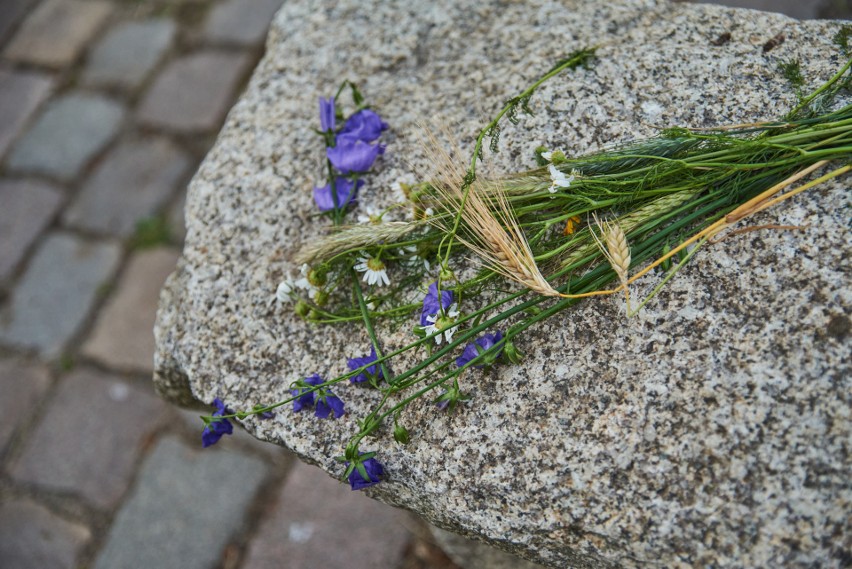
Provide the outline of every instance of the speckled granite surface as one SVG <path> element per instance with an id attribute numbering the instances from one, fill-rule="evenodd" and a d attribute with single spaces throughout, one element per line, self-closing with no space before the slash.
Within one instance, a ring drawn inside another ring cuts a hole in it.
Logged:
<path id="1" fill-rule="evenodd" d="M 626 320 L 618 300 L 591 301 L 536 328 L 519 345 L 530 356 L 523 365 L 484 373 L 466 383 L 474 401 L 451 419 L 424 402 L 403 415 L 414 436 L 407 448 L 395 445 L 387 432 L 365 448 L 379 449 L 390 478 L 370 491 L 376 498 L 414 510 L 439 525 L 553 567 L 844 566 L 852 561 L 852 507 L 850 329 L 849 192 L 845 181 L 793 199 L 754 221 L 806 225 L 805 232 L 750 232 L 703 251 L 638 318 Z M 314 133 L 317 96 L 331 94 L 343 77 L 356 81 L 391 127 L 386 157 L 362 194 L 365 204 L 387 202 L 392 181 L 429 171 L 416 137 L 416 121 L 440 115 L 466 145 L 485 117 L 573 48 L 601 44 L 596 66 L 565 75 L 541 89 L 532 102 L 538 114 L 503 132 L 501 153 L 489 161 L 497 172 L 532 167 L 532 150 L 541 143 L 577 154 L 654 132 L 651 124 L 696 126 L 774 118 L 790 106 L 795 97 L 777 70 L 778 62 L 799 57 L 811 82 L 827 79 L 842 63 L 829 43 L 838 23 L 794 21 L 778 15 L 650 0 L 595 2 L 504 1 L 401 3 L 326 0 L 322 2 L 287 2 L 272 27 L 266 56 L 192 184 L 187 205 L 188 235 L 182 262 L 163 292 L 157 328 L 157 386 L 177 402 L 224 400 L 238 408 L 285 398 L 289 382 L 317 371 L 329 378 L 345 371 L 345 357 L 362 354 L 367 336 L 357 328 L 311 327 L 271 302 L 278 282 L 296 269 L 289 260 L 302 243 L 321 234 L 323 223 L 312 218 L 311 186 L 320 176 L 321 145 Z M 347 385 L 338 390 L 350 413 L 343 420 L 322 422 L 284 411 L 273 421 L 246 423 L 259 438 L 288 447 L 337 476 L 336 456 L 377 394 Z M 766 53 L 762 46 L 779 33 L 786 41 Z M 653 278 L 634 291 L 650 290 Z"/>

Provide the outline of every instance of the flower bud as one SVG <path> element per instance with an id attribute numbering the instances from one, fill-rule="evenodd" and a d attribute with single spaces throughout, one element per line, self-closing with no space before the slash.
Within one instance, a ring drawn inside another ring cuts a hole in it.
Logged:
<path id="1" fill-rule="evenodd" d="M 297 315 L 303 319 L 307 318 L 311 311 L 310 306 L 303 300 L 299 300 L 296 304 L 294 310 Z"/>
<path id="2" fill-rule="evenodd" d="M 315 292 L 314 297 L 314 301 L 318 307 L 322 307 L 327 305 L 329 298 L 329 294 L 326 290 L 320 289 Z"/>
<path id="3" fill-rule="evenodd" d="M 393 432 L 393 436 L 396 441 L 406 446 L 410 441 L 410 434 L 407 428 L 401 425 L 396 424 Z"/>
<path id="4" fill-rule="evenodd" d="M 504 344 L 503 353 L 506 359 L 510 362 L 514 364 L 518 364 L 522 361 L 524 356 L 517 348 L 512 341 L 507 339 Z"/>
<path id="5" fill-rule="evenodd" d="M 321 266 L 316 268 L 311 268 L 308 272 L 307 276 L 308 282 L 312 285 L 316 287 L 320 287 L 324 286 L 327 282 L 327 274 L 328 270 L 326 266 Z"/>
<path id="6" fill-rule="evenodd" d="M 442 265 L 439 275 L 440 282 L 445 282 L 454 281 L 456 277 L 455 277 L 454 273 L 450 270 L 448 266 Z"/>

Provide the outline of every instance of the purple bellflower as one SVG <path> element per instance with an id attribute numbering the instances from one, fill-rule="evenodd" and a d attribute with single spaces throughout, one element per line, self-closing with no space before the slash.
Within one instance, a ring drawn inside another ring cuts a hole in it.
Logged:
<path id="1" fill-rule="evenodd" d="M 316 386 L 325 382 L 319 374 L 313 374 L 302 381 L 302 387 L 291 390 L 292 395 L 298 397 L 293 402 L 293 408 L 294 412 L 298 412 L 307 407 L 315 406 L 315 416 L 319 418 L 327 418 L 333 413 L 332 418 L 338 418 L 345 414 L 344 403 L 327 388 L 323 388 L 313 391 L 307 391 L 312 386 Z"/>
<path id="2" fill-rule="evenodd" d="M 483 352 L 488 350 L 503 339 L 502 332 L 498 331 L 493 334 L 486 334 L 466 346 L 461 356 L 456 359 L 457 367 L 462 367 L 471 361 Z M 473 367 L 480 368 L 493 362 L 499 356 L 503 349 L 502 345 L 494 354 L 490 354 Z"/>
<path id="3" fill-rule="evenodd" d="M 356 183 L 344 177 L 337 177 L 335 181 L 335 191 L 338 198 L 338 204 L 339 208 L 343 208 L 357 198 L 357 190 L 363 185 L 363 181 L 359 180 Z M 332 194 L 331 184 L 330 183 L 322 187 L 314 187 L 314 199 L 319 209 L 324 212 L 334 209 L 334 202 Z"/>
<path id="4" fill-rule="evenodd" d="M 321 129 L 323 132 L 334 131 L 336 125 L 335 108 L 335 101 L 333 97 L 326 99 L 319 97 L 319 104 Z"/>
<path id="5" fill-rule="evenodd" d="M 449 308 L 454 303 L 454 295 L 452 291 L 448 290 L 441 290 L 440 299 L 438 294 L 437 281 L 428 286 L 428 291 L 423 300 L 420 322 L 421 326 L 428 326 L 427 317 L 436 315 L 440 312 Z"/>
<path id="6" fill-rule="evenodd" d="M 336 146 L 327 148 L 326 152 L 328 158 L 334 167 L 344 174 L 366 172 L 373 164 L 379 155 L 383 154 L 385 149 L 383 145 L 379 144 L 372 145 L 358 139 L 341 136 L 337 136 Z"/>
<path id="7" fill-rule="evenodd" d="M 206 448 L 215 444 L 225 435 L 229 435 L 233 433 L 233 427 L 228 419 L 219 419 L 221 420 L 211 422 L 206 425 L 202 433 L 202 447 Z M 233 411 L 227 408 L 223 402 L 217 397 L 213 402 L 217 409 L 211 416 L 218 417 L 225 415 L 233 414 Z"/>
<path id="8" fill-rule="evenodd" d="M 361 490 L 375 485 L 379 483 L 384 473 L 384 469 L 381 463 L 372 457 L 356 464 L 355 469 L 349 474 L 348 479 L 352 490 Z M 350 464 L 346 463 L 347 467 Z"/>
<path id="9" fill-rule="evenodd" d="M 368 143 L 373 142 L 378 139 L 382 132 L 388 128 L 388 124 L 383 121 L 376 113 L 368 109 L 364 109 L 355 113 L 348 118 L 344 126 L 340 132 L 339 137 L 362 141 Z"/>
<path id="10" fill-rule="evenodd" d="M 377 364 L 367 368 L 359 374 L 350 378 L 351 383 L 359 383 L 367 381 L 374 377 L 377 380 L 383 378 L 383 373 L 380 366 Z M 348 366 L 351 372 L 363 366 L 376 361 L 378 359 L 374 346 L 371 346 L 371 352 L 369 356 L 348 359 Z"/>

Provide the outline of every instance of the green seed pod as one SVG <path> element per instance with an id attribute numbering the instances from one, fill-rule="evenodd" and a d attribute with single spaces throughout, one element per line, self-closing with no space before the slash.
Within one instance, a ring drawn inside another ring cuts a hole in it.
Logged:
<path id="1" fill-rule="evenodd" d="M 327 282 L 327 276 L 328 268 L 324 265 L 319 267 L 310 269 L 307 276 L 308 282 L 312 285 L 316 287 L 320 287 L 324 286 Z"/>
<path id="2" fill-rule="evenodd" d="M 311 311 L 311 307 L 303 300 L 299 300 L 296 304 L 294 308 L 295 313 L 301 318 L 306 319 Z"/>
<path id="3" fill-rule="evenodd" d="M 456 278 L 453 272 L 446 266 L 442 266 L 440 271 L 439 276 L 441 282 L 447 282 L 454 281 Z"/>
<path id="4" fill-rule="evenodd" d="M 504 347 L 503 353 L 506 359 L 513 364 L 518 364 L 523 360 L 524 356 L 517 348 L 511 340 L 506 340 Z"/>
<path id="5" fill-rule="evenodd" d="M 322 307 L 327 305 L 329 300 L 329 293 L 325 290 L 320 289 L 315 292 L 314 297 L 314 301 L 318 307 Z"/>
<path id="6" fill-rule="evenodd" d="M 406 446 L 410 441 L 410 434 L 407 428 L 401 425 L 396 424 L 394 429 L 393 436 L 396 441 Z"/>

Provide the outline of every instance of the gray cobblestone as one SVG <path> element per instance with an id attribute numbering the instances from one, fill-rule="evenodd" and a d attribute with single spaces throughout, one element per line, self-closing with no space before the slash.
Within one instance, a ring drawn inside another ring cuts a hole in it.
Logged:
<path id="1" fill-rule="evenodd" d="M 379 503 L 333 479 L 317 468 L 300 462 L 292 470 L 280 492 L 274 513 L 265 521 L 251 545 L 244 567 L 254 569 L 278 569 L 284 564 L 290 569 L 312 569 L 316 567 L 345 567 L 349 569 L 367 569 L 398 566 L 411 536 L 405 528 L 409 518 L 403 511 Z"/>
<path id="2" fill-rule="evenodd" d="M 166 203 L 176 191 L 178 182 L 185 177 L 190 166 L 190 161 L 186 154 L 165 138 L 124 141 L 109 153 L 89 178 L 84 182 L 82 190 L 63 217 L 65 224 L 89 230 L 120 236 L 129 236 L 139 220 L 149 216 Z"/>
<path id="3" fill-rule="evenodd" d="M 21 261 L 31 245 L 53 217 L 62 200 L 61 193 L 53 187 L 44 183 L 32 180 L 0 180 L 0 254 L 0 284 L 9 277 L 12 271 Z"/>
<path id="4" fill-rule="evenodd" d="M 87 241 L 64 233 L 54 233 L 49 236 L 37 251 L 26 272 L 16 286 L 6 307 L 0 314 L 0 342 L 21 347 L 38 349 L 44 356 L 53 357 L 60 353 L 65 344 L 78 329 L 90 311 L 100 286 L 107 281 L 117 268 L 121 251 L 115 243 Z"/>
<path id="5" fill-rule="evenodd" d="M 134 463 L 146 438 L 157 428 L 166 416 L 167 404 L 153 395 L 131 386 L 116 377 L 89 370 L 79 370 L 61 379 L 58 387 L 35 431 L 26 442 L 23 453 L 10 469 L 11 475 L 20 482 L 52 490 L 77 494 L 98 507 L 107 508 L 115 505 L 126 489 L 133 472 Z"/>
<path id="6" fill-rule="evenodd" d="M 30 364 L 15 358 L 2 358 L 0 362 L 0 391 L 3 395 L 0 399 L 0 453 L 5 448 L 13 434 L 23 420 L 27 417 L 49 386 L 50 381 L 47 370 L 44 366 L 36 364 Z"/>
<path id="7" fill-rule="evenodd" d="M 29 131 L 13 145 L 8 161 L 9 167 L 14 170 L 40 173 L 66 180 L 75 178 L 91 158 L 107 144 L 117 131 L 124 116 L 124 109 L 117 103 L 104 97 L 77 93 L 64 96 L 53 101 Z"/>
<path id="8" fill-rule="evenodd" d="M 75 61 L 87 43 L 109 16 L 113 9 L 109 2 L 98 0 L 46 0 L 25 20 L 5 51 L 5 57 L 13 60 L 54 67 L 62 67 Z"/>
<path id="9" fill-rule="evenodd" d="M 113 29 L 94 47 L 89 57 L 83 77 L 85 83 L 95 85 L 118 86 L 129 89 L 134 89 L 142 83 L 161 59 L 172 44 L 176 35 L 176 26 L 171 20 L 161 19 L 153 19 L 142 21 L 124 23 Z"/>
<path id="10" fill-rule="evenodd" d="M 228 0 L 217 5 L 211 12 L 205 25 L 205 36 L 212 42 L 252 46 L 261 43 L 264 39 L 271 20 L 275 13 L 282 4 L 282 0 Z"/>
<path id="11" fill-rule="evenodd" d="M 84 526 L 66 521 L 56 516 L 43 507 L 27 500 L 14 500 L 0 505 L 0 564 L 6 569 L 73 569 L 76 565 L 76 559 L 81 549 L 91 537 L 90 531 Z"/>
<path id="12" fill-rule="evenodd" d="M 27 10 L 34 4 L 36 0 L 0 0 L 0 14 L 3 14 L 3 18 L 0 18 L 0 47 L 4 43 L 9 33 L 23 17 Z"/>
<path id="13" fill-rule="evenodd" d="M 218 566 L 225 546 L 243 524 L 247 507 L 257 491 L 266 471 L 263 463 L 251 457 L 217 449 L 190 449 L 174 438 L 166 438 L 160 442 L 144 464 L 134 491 L 117 516 L 103 549 L 95 564 L 95 569 L 136 569 L 140 567 L 155 567 L 159 569 L 207 569 Z"/>
<path id="14" fill-rule="evenodd" d="M 0 159 L 5 154 L 14 138 L 19 134 L 22 128 L 34 112 L 48 96 L 53 86 L 53 82 L 50 76 L 41 73 L 20 71 L 11 71 L 0 69 Z M 4 9 L 0 5 L 0 12 Z"/>
<path id="15" fill-rule="evenodd" d="M 138 119 L 142 124 L 177 131 L 211 131 L 217 129 L 223 120 L 233 101 L 233 97 L 240 80 L 248 69 L 251 60 L 248 54 L 238 54 L 215 50 L 209 50 L 192 54 L 174 61 L 161 73 L 140 104 Z"/>
<path id="16" fill-rule="evenodd" d="M 115 369 L 127 369 L 151 373 L 153 368 L 154 342 L 153 331 L 159 293 L 167 277 L 174 269 L 179 255 L 177 251 L 166 248 L 141 252 L 134 255 L 117 285 L 116 292 L 101 312 L 92 335 L 83 347 L 83 353 Z"/>

